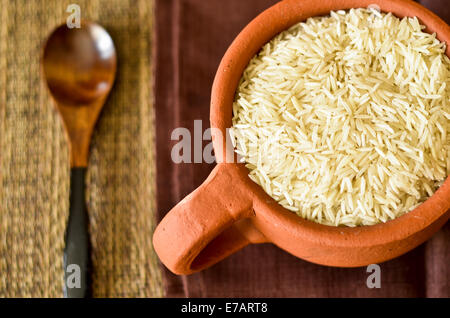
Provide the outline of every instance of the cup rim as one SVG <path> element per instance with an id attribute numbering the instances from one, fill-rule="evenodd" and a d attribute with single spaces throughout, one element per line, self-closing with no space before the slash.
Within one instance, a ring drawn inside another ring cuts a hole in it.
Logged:
<path id="1" fill-rule="evenodd" d="M 374 3 L 379 6 L 382 12 L 392 12 L 396 17 L 416 16 L 425 27 L 427 32 L 436 33 L 438 39 L 447 44 L 446 55 L 450 57 L 450 27 L 436 15 L 421 5 L 410 0 L 325 0 L 311 4 L 304 0 L 284 0 L 265 10 L 249 23 L 234 40 L 226 52 L 218 68 L 214 81 L 211 94 L 210 122 L 212 128 L 220 128 L 224 139 L 213 138 L 213 146 L 218 162 L 226 157 L 226 128 L 231 127 L 233 100 L 238 83 L 245 68 L 250 60 L 260 49 L 265 44 L 277 34 L 295 24 L 309 17 L 325 15 L 332 11 L 356 8 L 366 8 Z M 413 210 L 385 223 L 367 226 L 348 227 L 323 225 L 303 218 L 281 206 L 260 187 L 248 177 L 248 169 L 241 163 L 231 163 L 238 167 L 240 176 L 244 182 L 240 185 L 247 189 L 254 201 L 255 218 L 261 220 L 254 223 L 258 229 L 265 222 L 275 222 L 288 231 L 290 235 L 302 240 L 318 242 L 343 247 L 366 247 L 400 241 L 417 234 L 443 218 L 448 218 L 450 214 L 446 213 L 450 208 L 450 181 L 448 177 L 440 188 L 428 199 Z M 277 244 L 276 234 L 261 230 L 268 239 Z M 427 239 L 423 238 L 416 245 Z"/>

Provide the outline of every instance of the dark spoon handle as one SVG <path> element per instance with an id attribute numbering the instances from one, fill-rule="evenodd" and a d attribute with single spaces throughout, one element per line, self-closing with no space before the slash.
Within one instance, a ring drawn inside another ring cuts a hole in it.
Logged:
<path id="1" fill-rule="evenodd" d="M 64 297 L 71 298 L 83 298 L 89 296 L 89 286 L 90 248 L 88 232 L 88 222 L 87 211 L 85 203 L 85 176 L 86 168 L 71 168 L 70 199 L 70 210 L 65 239 L 66 244 L 64 252 Z"/>

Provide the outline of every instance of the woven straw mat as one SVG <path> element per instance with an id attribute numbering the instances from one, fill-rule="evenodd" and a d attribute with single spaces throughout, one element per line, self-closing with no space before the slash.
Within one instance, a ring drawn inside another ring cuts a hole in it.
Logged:
<path id="1" fill-rule="evenodd" d="M 61 121 L 51 101 L 40 72 L 39 61 L 43 43 L 52 30 L 67 19 L 66 6 L 72 2 L 53 0 L 49 1 L 25 0 L 16 1 L 0 0 L 0 250 L 0 297 L 61 297 L 63 281 L 62 263 L 65 227 L 68 215 L 70 173 L 68 149 Z M 151 244 L 151 234 L 154 226 L 155 196 L 154 118 L 151 63 L 153 16 L 153 2 L 148 0 L 78 0 L 74 2 L 80 6 L 82 19 L 97 21 L 107 29 L 115 42 L 119 61 L 117 79 L 94 133 L 87 177 L 87 206 L 89 211 L 93 266 L 93 297 L 159 297 L 163 294 L 160 269 Z"/>

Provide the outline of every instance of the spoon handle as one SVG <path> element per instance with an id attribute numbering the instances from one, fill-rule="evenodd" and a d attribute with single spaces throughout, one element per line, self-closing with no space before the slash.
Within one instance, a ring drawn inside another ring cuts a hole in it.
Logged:
<path id="1" fill-rule="evenodd" d="M 87 211 L 85 203 L 85 177 L 86 167 L 76 167 L 71 169 L 70 202 L 70 209 L 68 222 L 66 230 L 64 257 L 64 297 L 69 298 L 83 298 L 88 297 L 89 276 L 90 256 L 90 248 L 88 232 L 88 222 Z"/>

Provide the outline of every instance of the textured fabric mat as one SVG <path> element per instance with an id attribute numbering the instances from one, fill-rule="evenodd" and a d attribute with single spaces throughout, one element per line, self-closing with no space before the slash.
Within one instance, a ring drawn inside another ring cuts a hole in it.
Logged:
<path id="1" fill-rule="evenodd" d="M 173 206 L 205 180 L 213 166 L 206 164 L 173 164 L 170 159 L 171 148 L 176 141 L 170 143 L 170 132 L 177 127 L 186 127 L 193 132 L 195 119 L 203 119 L 203 129 L 209 128 L 209 106 L 211 85 L 220 60 L 233 39 L 246 24 L 264 9 L 277 2 L 277 0 L 156 0 L 156 12 L 157 50 L 156 57 L 156 88 L 155 92 L 157 124 L 158 182 L 158 214 L 160 218 Z M 299 259 L 269 244 L 249 246 L 207 270 L 190 276 L 178 277 L 165 270 L 165 289 L 168 296 L 189 297 L 384 297 L 450 297 L 450 224 L 448 223 L 431 240 L 397 259 L 381 264 L 381 289 L 369 289 L 366 285 L 366 268 L 343 269 L 315 265 Z M 450 24 L 450 13 L 448 9 L 448 0 L 423 0 L 423 4 L 430 7 Z"/>
<path id="2" fill-rule="evenodd" d="M 39 61 L 43 43 L 53 28 L 67 19 L 66 7 L 70 2 L 54 0 L 49 1 L 25 0 L 16 1 L 0 0 L 0 250 L 0 297 L 62 297 L 63 275 L 62 262 L 65 226 L 68 214 L 69 188 L 69 164 L 68 149 L 61 122 L 54 108 L 40 74 Z M 116 83 L 102 114 L 93 137 L 90 162 L 87 178 L 87 205 L 89 210 L 93 265 L 93 295 L 100 297 L 162 296 L 160 269 L 151 245 L 151 235 L 154 225 L 155 170 L 152 59 L 153 0 L 77 0 L 76 4 L 81 5 L 81 18 L 97 21 L 109 31 L 116 45 L 119 63 Z"/>

